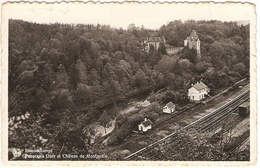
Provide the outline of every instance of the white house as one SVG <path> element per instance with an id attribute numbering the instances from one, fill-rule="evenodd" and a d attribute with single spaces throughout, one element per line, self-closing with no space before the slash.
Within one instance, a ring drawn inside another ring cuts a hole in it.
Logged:
<path id="1" fill-rule="evenodd" d="M 194 85 L 192 85 L 192 86 L 188 91 L 188 98 L 192 101 L 199 101 L 205 98 L 205 94 L 206 95 L 209 93 L 210 89 L 202 82 L 198 82 Z"/>
<path id="2" fill-rule="evenodd" d="M 163 108 L 163 113 L 169 113 L 169 114 L 174 112 L 175 110 L 175 105 L 171 102 L 167 103 Z"/>
<path id="3" fill-rule="evenodd" d="M 152 123 L 149 119 L 145 118 L 144 121 L 140 122 L 142 123 L 138 125 L 138 129 L 143 132 L 145 132 L 152 128 Z"/>

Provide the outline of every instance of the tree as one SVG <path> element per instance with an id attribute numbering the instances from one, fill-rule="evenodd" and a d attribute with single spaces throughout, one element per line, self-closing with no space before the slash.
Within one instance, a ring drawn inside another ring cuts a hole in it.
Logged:
<path id="1" fill-rule="evenodd" d="M 76 60 L 79 59 L 80 51 L 80 46 L 79 42 L 75 41 L 77 40 L 73 40 L 71 41 L 70 41 L 66 43 L 65 42 L 65 46 L 64 48 L 67 56 L 68 64 L 67 66 L 66 64 L 67 67 L 71 65 L 72 63 L 76 63 Z"/>
<path id="2" fill-rule="evenodd" d="M 214 67 L 216 70 L 220 70 L 223 69 L 224 65 L 225 67 L 225 62 L 224 62 L 220 59 L 222 58 L 217 56 L 212 58 L 212 63 Z"/>
<path id="3" fill-rule="evenodd" d="M 137 28 L 136 27 L 134 23 L 130 24 L 129 24 L 127 28 L 127 30 L 132 31 L 133 31 Z"/>
<path id="4" fill-rule="evenodd" d="M 120 94 L 122 90 L 120 85 L 119 82 L 111 78 L 110 77 L 108 81 L 110 88 L 110 90 L 112 94 L 112 98 L 114 106 L 115 109 L 117 107 L 116 103 L 117 99 L 117 97 L 121 95 L 122 94 Z"/>
<path id="5" fill-rule="evenodd" d="M 230 73 L 230 68 L 226 66 L 224 66 L 222 70 L 223 73 L 228 74 Z"/>
<path id="6" fill-rule="evenodd" d="M 161 60 L 158 63 L 156 67 L 157 70 L 163 74 L 164 74 L 164 75 L 173 70 L 176 62 L 176 58 L 167 56 L 165 56 L 167 55 L 163 56 Z"/>
<path id="7" fill-rule="evenodd" d="M 232 71 L 238 72 L 240 75 L 244 75 L 246 72 L 246 68 L 244 64 L 245 63 L 240 63 L 242 62 L 235 64 L 233 67 Z"/>
<path id="8" fill-rule="evenodd" d="M 80 83 L 77 87 L 76 92 L 75 90 L 74 100 L 75 104 L 80 106 L 84 106 L 82 107 L 89 105 L 87 106 L 91 106 L 92 101 L 90 100 L 92 99 L 91 94 L 91 89 L 88 85 Z"/>
<path id="9" fill-rule="evenodd" d="M 56 49 L 57 50 L 61 50 L 61 42 L 56 38 L 51 38 L 49 42 L 50 43 L 50 47 Z"/>
<path id="10" fill-rule="evenodd" d="M 187 58 L 191 63 L 195 63 L 197 58 L 197 53 L 196 49 L 193 48 L 189 49 L 188 47 L 184 47 L 183 51 L 182 58 Z"/>
<path id="11" fill-rule="evenodd" d="M 166 41 L 171 45 L 175 46 L 179 46 L 179 42 L 183 40 L 179 37 L 178 33 L 174 32 L 176 31 L 171 31 L 171 34 L 170 32 L 168 39 L 170 40 Z"/>
<path id="12" fill-rule="evenodd" d="M 34 66 L 31 60 L 24 60 L 21 64 L 21 70 L 22 72 L 27 71 L 33 70 L 34 67 L 32 66 Z"/>
<path id="13" fill-rule="evenodd" d="M 72 63 L 69 68 L 68 74 L 69 78 L 68 82 L 69 84 L 71 89 L 76 90 L 78 81 L 77 80 L 78 72 L 76 68 L 76 64 L 74 63 Z"/>
<path id="14" fill-rule="evenodd" d="M 81 36 L 78 40 L 79 41 L 80 53 L 81 54 L 83 54 L 84 50 L 89 47 L 90 44 L 89 43 L 85 37 Z"/>
<path id="15" fill-rule="evenodd" d="M 187 59 L 180 59 L 182 60 L 178 60 L 180 61 L 178 62 L 180 66 L 180 67 L 183 71 L 188 72 L 190 68 L 191 64 L 191 62 Z"/>
<path id="16" fill-rule="evenodd" d="M 205 42 L 212 44 L 215 40 L 214 39 L 214 38 L 209 35 L 208 34 L 205 38 Z"/>
<path id="17" fill-rule="evenodd" d="M 221 58 L 224 52 L 224 50 L 220 42 L 215 41 L 215 42 L 210 45 L 209 51 L 209 55 L 212 57 L 220 57 Z"/>
<path id="18" fill-rule="evenodd" d="M 31 84 L 34 78 L 34 74 L 32 70 L 30 71 L 25 71 L 21 73 L 18 77 L 18 78 L 20 85 L 27 84 Z"/>
<path id="19" fill-rule="evenodd" d="M 197 73 L 205 73 L 208 67 L 209 67 L 209 63 L 208 65 L 205 61 L 201 62 L 200 62 L 195 65 L 195 69 Z"/>
<path id="20" fill-rule="evenodd" d="M 56 71 L 58 70 L 58 66 L 61 64 L 64 64 L 65 62 L 64 58 L 61 59 L 61 56 L 58 50 L 54 48 L 53 48 L 49 51 L 48 56 L 49 63 L 52 65 L 53 70 Z"/>
<path id="21" fill-rule="evenodd" d="M 52 110 L 52 111 L 56 111 L 57 110 L 61 111 L 67 109 L 73 109 L 74 105 L 71 94 L 70 94 L 69 90 L 65 89 L 61 89 L 54 99 L 53 98 L 51 106 Z"/>
<path id="22" fill-rule="evenodd" d="M 148 82 L 147 84 L 148 77 L 140 68 L 136 73 L 134 77 L 134 82 L 135 86 L 137 86 L 139 88 L 143 88 L 147 87 Z"/>
<path id="23" fill-rule="evenodd" d="M 65 70 L 64 66 L 62 65 L 61 64 L 58 68 L 58 70 L 56 74 L 56 80 L 57 78 L 56 83 L 56 88 L 58 88 L 54 90 L 62 89 L 60 88 L 66 89 L 67 87 L 68 81 L 69 79 L 66 71 Z"/>
<path id="24" fill-rule="evenodd" d="M 43 75 L 45 76 L 43 80 L 43 88 L 46 90 L 51 91 L 49 90 L 54 90 L 55 86 L 56 78 L 56 74 L 53 69 L 50 63 L 46 63 L 44 66 Z"/>
<path id="25" fill-rule="evenodd" d="M 95 68 L 92 68 L 90 71 L 87 79 L 90 86 L 91 85 L 93 86 L 99 84 L 101 80 L 101 78 Z"/>
<path id="26" fill-rule="evenodd" d="M 154 102 L 152 103 L 148 106 L 147 107 L 148 111 L 150 112 L 148 113 L 156 113 L 160 115 L 161 113 L 162 115 L 162 112 L 160 104 L 158 102 Z"/>
<path id="27" fill-rule="evenodd" d="M 78 62 L 77 63 L 75 67 L 77 72 L 76 74 L 77 78 L 77 82 L 87 84 L 87 72 L 86 67 L 84 63 L 84 61 L 83 63 L 80 59 L 76 61 Z"/>
<path id="28" fill-rule="evenodd" d="M 124 74 L 128 77 L 132 76 L 133 74 L 132 68 L 130 64 L 124 60 L 120 60 L 119 64 L 120 70 L 124 72 Z M 119 77 L 121 78 L 124 76 Z"/>
<path id="29" fill-rule="evenodd" d="M 165 45 L 162 43 L 160 43 L 158 49 L 159 54 L 166 55 L 167 54 Z"/>

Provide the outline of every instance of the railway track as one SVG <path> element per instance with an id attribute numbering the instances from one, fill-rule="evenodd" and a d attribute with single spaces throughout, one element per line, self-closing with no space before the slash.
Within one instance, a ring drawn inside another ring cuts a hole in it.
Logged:
<path id="1" fill-rule="evenodd" d="M 244 101 L 248 101 L 249 99 L 248 94 L 246 94 L 240 98 L 243 98 L 243 102 L 240 101 L 236 102 L 232 102 L 230 107 L 225 109 L 222 109 L 224 110 L 219 112 L 221 113 L 216 113 L 212 118 L 210 117 L 207 121 L 209 122 L 205 123 L 205 121 L 204 121 L 200 123 L 199 124 L 201 128 L 201 132 L 210 131 L 214 128 L 219 125 L 233 113 L 235 113 L 237 110 L 238 105 L 242 104 Z M 237 117 L 237 120 L 239 121 L 238 119 L 241 119 L 241 117 Z"/>
<path id="2" fill-rule="evenodd" d="M 236 110 L 239 105 L 248 100 L 249 100 L 250 95 L 249 97 L 250 92 L 249 89 L 248 89 L 227 103 L 220 107 L 203 117 L 188 125 L 183 128 L 187 130 L 192 128 L 196 128 L 201 125 L 203 126 L 199 128 L 204 128 L 200 131 L 204 131 L 202 132 L 213 130 L 211 129 L 217 125 L 213 123 L 215 123 L 219 124 L 222 121 L 228 116 Z M 177 140 L 178 136 L 175 131 L 173 133 L 151 144 L 150 145 L 135 152 L 126 157 L 125 156 L 125 160 L 152 160 L 157 156 L 161 153 L 160 152 L 156 153 L 156 151 L 160 151 L 162 146 L 167 149 L 167 144 L 172 143 L 173 143 Z M 237 122 L 239 121 L 237 118 Z"/>
<path id="3" fill-rule="evenodd" d="M 177 116 L 197 106 L 202 105 L 199 103 L 197 104 L 189 104 L 189 107 L 179 111 L 176 113 L 172 115 L 166 119 L 165 119 L 154 124 L 154 126 L 156 126 L 166 122 L 170 121 Z M 242 82 L 245 83 L 245 86 L 249 86 L 249 80 L 248 82 L 246 78 L 243 79 L 235 83 L 234 85 L 238 85 Z M 219 96 L 224 94 L 225 93 L 231 88 L 233 87 L 229 87 L 229 88 L 225 90 L 220 93 L 219 92 Z M 215 96 L 212 97 L 215 98 Z M 164 87 L 163 89 L 165 89 Z M 204 104 L 203 102 L 202 104 Z"/>

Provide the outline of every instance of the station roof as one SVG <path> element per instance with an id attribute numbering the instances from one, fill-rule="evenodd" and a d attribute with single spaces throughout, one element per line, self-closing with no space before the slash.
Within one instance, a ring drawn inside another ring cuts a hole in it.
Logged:
<path id="1" fill-rule="evenodd" d="M 207 85 L 206 85 L 202 82 L 198 82 L 200 83 L 197 83 L 194 85 L 193 86 L 195 89 L 199 91 L 200 90 L 205 89 L 203 88 L 208 88 Z"/>
<path id="2" fill-rule="evenodd" d="M 250 106 L 250 102 L 246 102 L 242 103 L 239 107 L 246 107 L 246 108 Z"/>

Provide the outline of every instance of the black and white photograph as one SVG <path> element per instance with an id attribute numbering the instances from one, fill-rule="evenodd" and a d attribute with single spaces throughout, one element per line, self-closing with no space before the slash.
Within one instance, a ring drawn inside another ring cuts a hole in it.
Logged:
<path id="1" fill-rule="evenodd" d="M 36 162 L 51 161 L 46 163 L 69 161 L 84 163 L 100 161 L 142 161 L 147 164 L 151 161 L 173 161 L 166 163 L 179 164 L 189 161 L 211 161 L 209 162 L 245 165 L 256 162 L 256 58 L 255 39 L 256 26 L 255 5 L 248 3 L 141 3 L 136 2 L 114 3 L 18 3 L 2 4 L 2 28 L 5 33 L 2 38 L 3 46 L 2 64 L 3 84 L 2 116 L 3 129 L 6 134 L 3 139 L 6 162 L 15 164 L 21 161 Z"/>

